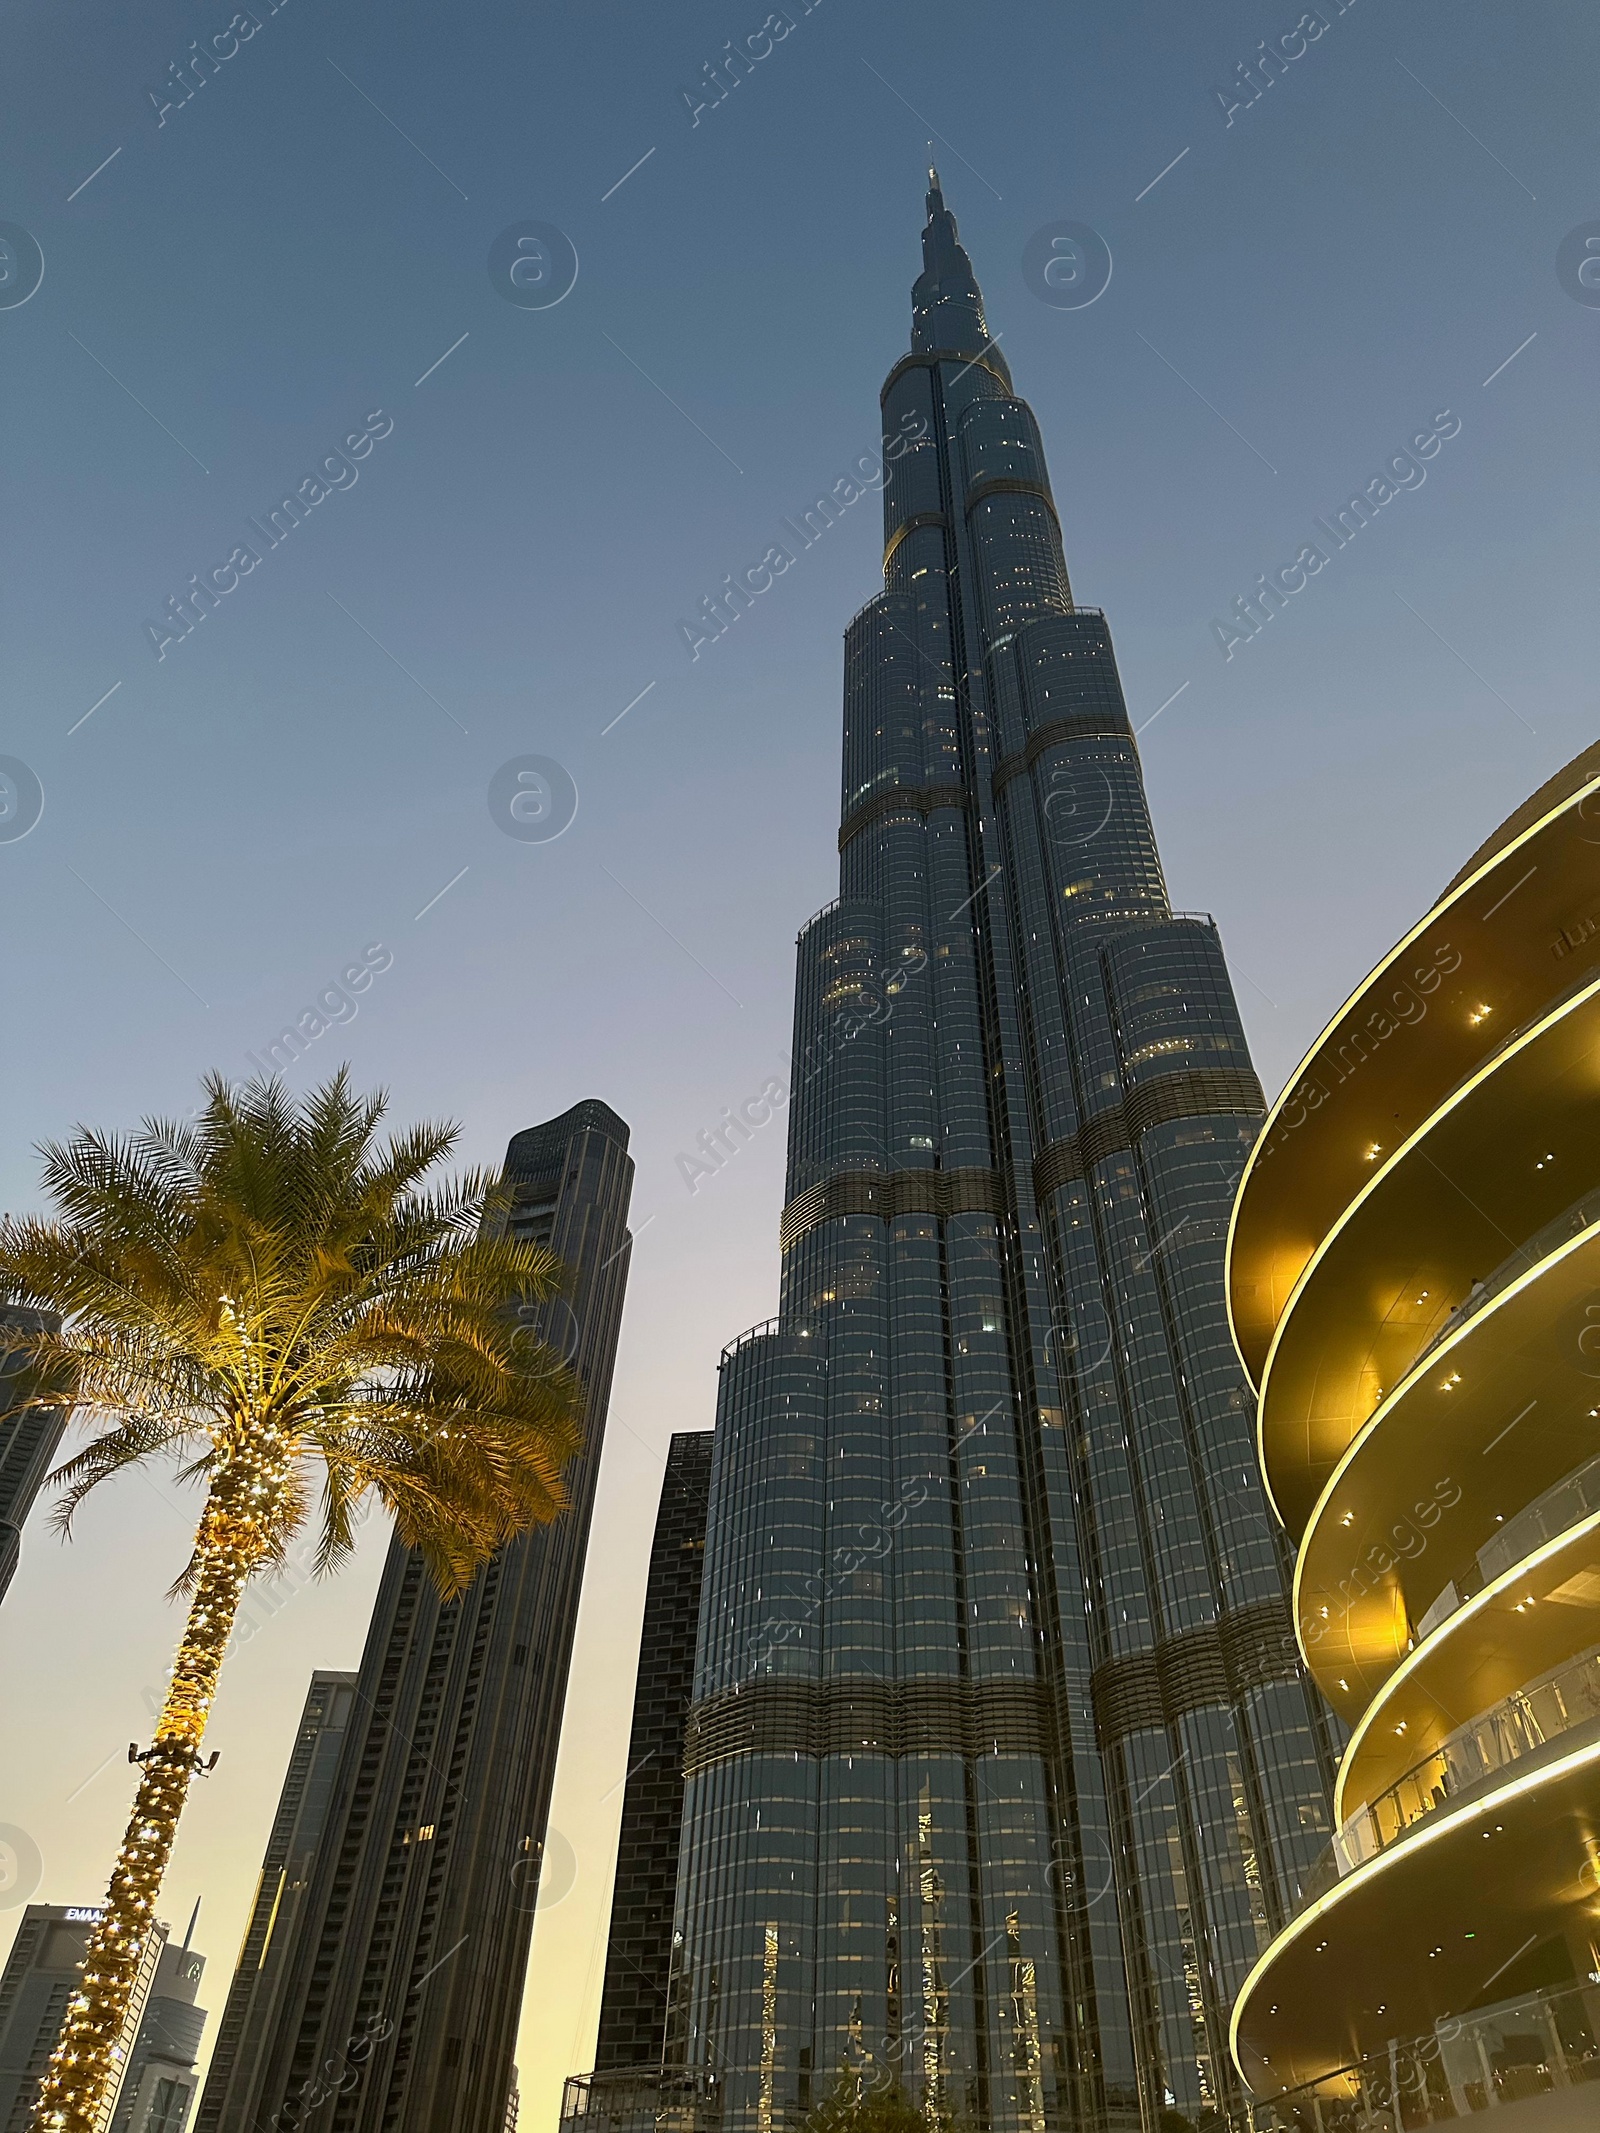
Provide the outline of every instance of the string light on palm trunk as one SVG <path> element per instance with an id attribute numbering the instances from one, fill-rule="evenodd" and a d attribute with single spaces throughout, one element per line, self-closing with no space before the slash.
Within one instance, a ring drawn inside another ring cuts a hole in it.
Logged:
<path id="1" fill-rule="evenodd" d="M 183 1640 L 151 1748 L 129 1751 L 143 1773 L 102 1916 L 91 1937 L 81 1978 L 36 2105 L 35 2125 L 55 2133 L 99 2133 L 118 2070 L 119 2046 L 155 1915 L 155 1905 L 191 1780 L 204 1765 L 198 1748 L 244 1585 L 263 1544 L 236 1530 L 238 1520 L 214 1516 L 209 1504 L 196 1553 L 210 1536 L 220 1544 L 201 1566 Z"/>
<path id="2" fill-rule="evenodd" d="M 343 1074 L 298 1103 L 276 1082 L 236 1090 L 212 1076 L 195 1125 L 148 1125 L 126 1143 L 85 1131 L 46 1152 L 46 1184 L 62 1215 L 0 1218 L 0 1298 L 56 1313 L 62 1326 L 27 1337 L 43 1388 L 105 1431 L 61 1470 L 64 1520 L 91 1489 L 123 1468 L 170 1452 L 189 1456 L 210 1485 L 186 1579 L 193 1587 L 184 1633 L 150 1748 L 131 1751 L 141 1777 L 108 1892 L 33 2111 L 33 2133 L 104 2133 L 175 1830 L 201 1755 L 225 1651 L 249 1577 L 278 1559 L 309 1513 L 309 1468 L 323 1470 L 322 1561 L 331 1564 L 351 1552 L 353 1508 L 374 1489 L 449 1598 L 504 1544 L 560 1509 L 559 1472 L 579 1443 L 580 1390 L 559 1357 L 532 1373 L 507 1332 L 513 1303 L 556 1294 L 562 1271 L 546 1250 L 508 1232 L 503 1186 L 481 1173 L 426 1189 L 418 1182 L 454 1145 L 455 1128 L 424 1125 L 380 1147 L 381 1100 L 357 1097 Z"/>

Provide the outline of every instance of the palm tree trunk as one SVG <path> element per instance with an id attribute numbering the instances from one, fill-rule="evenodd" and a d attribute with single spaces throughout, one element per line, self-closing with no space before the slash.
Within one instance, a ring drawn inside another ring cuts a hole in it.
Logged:
<path id="1" fill-rule="evenodd" d="M 105 2133 L 124 2064 L 123 2027 L 135 1991 L 161 1885 L 209 1716 L 216 1685 L 245 1584 L 266 1553 L 255 1520 L 233 1512 L 214 1487 L 201 1521 L 195 1547 L 193 1599 L 152 1745 L 141 1758 L 143 1773 L 99 1922 L 92 1933 L 80 1976 L 34 2107 L 33 2133 Z M 237 1486 L 238 1468 L 228 1478 Z"/>

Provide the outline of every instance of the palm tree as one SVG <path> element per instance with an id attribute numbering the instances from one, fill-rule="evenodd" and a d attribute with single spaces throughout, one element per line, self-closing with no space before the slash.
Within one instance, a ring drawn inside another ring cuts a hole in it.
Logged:
<path id="1" fill-rule="evenodd" d="M 450 1598 L 499 1547 L 562 1508 L 561 1469 L 580 1441 L 579 1387 L 519 1311 L 555 1293 L 563 1272 L 549 1252 L 512 1234 L 506 1190 L 486 1172 L 423 1184 L 458 1138 L 454 1125 L 424 1124 L 379 1145 L 385 1096 L 357 1097 L 344 1070 L 298 1105 L 276 1079 L 236 1088 L 212 1075 L 192 1121 L 148 1121 L 127 1140 L 80 1128 L 66 1144 L 42 1147 L 45 1186 L 56 1215 L 0 1220 L 0 1300 L 58 1313 L 61 1327 L 8 1338 L 26 1357 L 16 1401 L 71 1403 L 98 1434 L 52 1477 L 65 1485 L 55 1518 L 64 1534 L 88 1492 L 122 1469 L 174 1455 L 206 1492 L 191 1559 L 172 1590 L 188 1597 L 188 1617 L 151 1747 L 135 1755 L 143 1770 L 106 1901 L 35 2106 L 35 2129 L 92 2133 L 119 2072 L 118 2042 L 242 1593 L 251 1576 L 281 1565 L 291 1541 L 315 1518 L 317 1570 L 330 1570 L 351 1553 L 356 1505 L 372 1490 Z"/>

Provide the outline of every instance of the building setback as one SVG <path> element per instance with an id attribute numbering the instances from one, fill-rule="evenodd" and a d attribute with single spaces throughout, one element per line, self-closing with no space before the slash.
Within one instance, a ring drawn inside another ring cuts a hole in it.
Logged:
<path id="1" fill-rule="evenodd" d="M 1252 1403 L 1229 1338 L 1221 1278 L 1228 1205 L 1264 1107 L 1213 922 L 1170 908 L 1106 617 L 1073 601 L 1038 428 L 991 336 L 970 262 L 932 174 L 910 348 L 883 387 L 885 584 L 846 631 L 840 897 L 800 933 L 780 1316 L 731 1345 L 721 1367 L 694 1706 L 690 1715 L 669 2064 L 687 2070 L 722 2133 L 776 2133 L 833 2089 L 896 2071 L 925 2107 L 996 2133 L 1217 2127 L 1240 2100 L 1226 2045 L 1229 2002 L 1327 1838 L 1330 1741 L 1298 1664 L 1285 1603 L 1285 1552 L 1253 1460 Z"/>
<path id="2" fill-rule="evenodd" d="M 683 1799 L 682 1744 L 692 1688 L 711 1457 L 711 1432 L 701 1431 L 672 1436 L 651 1552 L 595 2061 L 596 2072 L 660 2067 L 665 2033 L 673 1906 Z"/>
<path id="3" fill-rule="evenodd" d="M 271 2120 L 280 2133 L 305 2125 L 330 2133 L 502 2133 L 514 2079 L 513 2057 L 572 1641 L 630 1253 L 626 1219 L 633 1172 L 623 1120 L 592 1099 L 510 1141 L 505 1169 L 515 1188 L 514 1227 L 552 1248 L 573 1276 L 567 1296 L 528 1314 L 536 1329 L 571 1362 L 585 1390 L 585 1444 L 566 1472 L 568 1507 L 556 1521 L 501 1550 L 459 1601 L 441 1604 L 418 1555 L 392 1544 L 366 1643 L 328 1811 L 259 2058 L 230 2085 L 212 2120 L 220 2133 L 244 2133 Z"/>
<path id="4" fill-rule="evenodd" d="M 13 1398 L 17 1372 L 24 1358 L 16 1351 L 5 1351 L 6 1330 L 33 1331 L 53 1322 L 48 1315 L 20 1306 L 4 1306 L 0 1308 L 0 1417 L 0 1479 L 0 1599 L 4 1598 L 19 1561 L 21 1530 L 49 1471 L 67 1419 L 63 1409 L 32 1405 L 8 1415 Z"/>
<path id="5" fill-rule="evenodd" d="M 250 2094 L 258 2081 L 261 2057 L 275 2031 L 296 1927 L 308 1893 L 316 1849 L 328 1814 L 339 1757 L 355 1706 L 356 1675 L 352 1672 L 314 1672 L 289 1762 L 237 1965 L 222 2016 L 193 2133 L 217 2133 L 229 2093 Z"/>

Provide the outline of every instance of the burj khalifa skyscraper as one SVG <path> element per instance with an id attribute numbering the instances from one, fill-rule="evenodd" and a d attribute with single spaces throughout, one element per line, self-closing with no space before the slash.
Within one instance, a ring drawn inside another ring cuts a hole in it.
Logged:
<path id="1" fill-rule="evenodd" d="M 730 1346 L 722 1361 L 678 1891 L 669 2062 L 696 2082 L 725 2133 L 776 2133 L 844 2082 L 892 2069 L 929 2113 L 1004 2133 L 1154 2133 L 1228 2124 L 1238 2107 L 1226 2046 L 1229 2000 L 1327 1840 L 1331 1741 L 1297 1663 L 1285 1595 L 1286 1555 L 1253 1461 L 1253 1405 L 1228 1334 L 1221 1273 L 1230 1196 L 1264 1108 L 1214 923 L 1170 908 L 1106 617 L 1074 602 L 1038 427 L 991 335 L 969 258 L 932 173 L 910 345 L 882 387 L 883 432 L 907 439 L 885 481 L 884 584 L 847 629 L 839 898 L 801 931 L 780 1313 Z"/>

